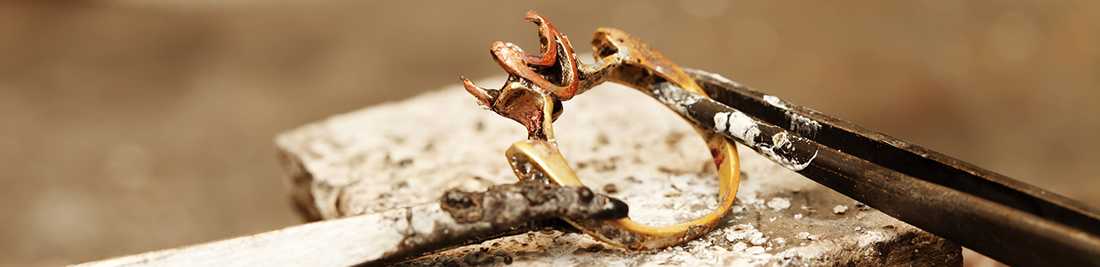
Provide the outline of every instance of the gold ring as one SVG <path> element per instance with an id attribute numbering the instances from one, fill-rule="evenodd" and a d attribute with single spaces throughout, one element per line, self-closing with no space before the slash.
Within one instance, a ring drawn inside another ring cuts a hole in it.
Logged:
<path id="1" fill-rule="evenodd" d="M 515 143 L 507 150 L 506 155 L 519 179 L 533 179 L 564 186 L 584 186 L 559 153 L 553 137 L 552 123 L 562 111 L 561 101 L 567 100 L 605 81 L 610 81 L 628 85 L 656 98 L 656 84 L 667 82 L 702 96 L 707 95 L 685 72 L 647 44 L 617 29 L 601 28 L 593 35 L 592 44 L 596 50 L 597 63 L 583 64 L 578 62 L 567 37 L 559 32 L 543 16 L 529 11 L 526 17 L 537 24 L 542 42 L 541 55 L 527 54 L 514 45 L 500 42 L 494 43 L 491 49 L 494 59 L 511 75 L 502 89 L 489 89 L 476 86 L 467 79 L 463 79 L 466 90 L 495 112 L 523 124 L 528 129 L 528 140 Z M 695 238 L 711 230 L 727 214 L 735 199 L 740 176 L 738 154 L 733 141 L 708 129 L 696 127 L 696 131 L 704 138 L 718 170 L 719 188 L 719 208 L 696 220 L 665 226 L 655 226 L 639 224 L 628 217 L 614 220 L 592 220 L 568 221 L 578 228 L 602 241 L 632 249 L 654 249 L 675 245 Z"/>

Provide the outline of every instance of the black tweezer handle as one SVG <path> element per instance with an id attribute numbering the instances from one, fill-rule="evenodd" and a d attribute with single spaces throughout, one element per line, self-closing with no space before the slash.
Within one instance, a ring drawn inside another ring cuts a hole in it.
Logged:
<path id="1" fill-rule="evenodd" d="M 667 83 L 653 84 L 666 97 L 665 102 L 696 124 L 712 128 L 812 180 L 876 208 L 889 215 L 1005 263 L 1015 266 L 1100 266 L 1100 212 L 1095 208 L 939 153 L 761 93 L 716 75 L 697 70 L 684 69 L 701 85 L 711 98 L 687 97 L 687 91 Z"/>

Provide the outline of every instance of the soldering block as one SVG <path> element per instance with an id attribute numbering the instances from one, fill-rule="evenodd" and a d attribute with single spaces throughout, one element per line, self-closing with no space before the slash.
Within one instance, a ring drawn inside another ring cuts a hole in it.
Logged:
<path id="1" fill-rule="evenodd" d="M 659 250 L 633 251 L 615 247 L 574 231 L 536 231 L 454 248 L 398 263 L 412 266 L 459 265 L 620 266 L 653 265 L 718 266 L 895 266 L 961 266 L 962 259 L 960 246 L 883 214 L 801 176 L 741 146 L 739 150 L 742 176 L 735 206 L 714 230 L 684 244 Z M 286 181 L 296 206 L 308 220 L 326 220 L 436 201 L 446 189 L 484 190 L 490 185 L 517 181 L 503 154 L 510 144 L 527 138 L 523 126 L 483 108 L 458 84 L 399 102 L 378 105 L 325 119 L 279 135 L 277 141 L 281 163 L 288 173 Z M 630 218 L 642 223 L 664 225 L 687 221 L 704 215 L 717 208 L 718 184 L 713 163 L 703 141 L 684 120 L 660 103 L 629 87 L 606 83 L 564 103 L 564 113 L 553 125 L 561 152 L 586 186 L 618 198 L 630 205 Z M 503 84 L 503 76 L 477 84 Z"/>

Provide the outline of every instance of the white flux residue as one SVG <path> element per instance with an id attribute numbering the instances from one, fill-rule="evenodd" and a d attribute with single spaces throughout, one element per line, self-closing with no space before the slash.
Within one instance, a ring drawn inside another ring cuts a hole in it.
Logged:
<path id="1" fill-rule="evenodd" d="M 744 113 L 736 110 L 732 112 L 719 112 L 714 115 L 715 130 L 719 132 L 727 132 L 734 137 L 739 139 L 747 145 L 756 149 L 777 163 L 791 170 L 799 171 L 807 167 L 817 153 L 805 162 L 801 162 L 796 159 L 784 157 L 774 152 L 774 148 L 789 148 L 792 143 L 785 132 L 781 132 L 773 136 L 771 146 L 765 143 L 757 144 L 755 140 L 761 132 L 757 122 Z M 658 100 L 685 116 L 689 116 L 687 107 L 701 100 L 701 96 L 682 90 L 677 90 L 670 84 L 662 84 L 652 92 Z M 816 131 L 816 127 L 811 130 Z"/>
<path id="2" fill-rule="evenodd" d="M 799 162 L 797 159 L 785 157 L 776 153 L 776 149 L 792 149 L 793 143 L 785 132 L 780 132 L 772 136 L 772 145 L 768 146 L 760 145 L 760 152 L 771 159 L 773 161 L 791 170 L 798 171 L 805 169 L 817 155 L 818 151 L 815 151 L 813 156 L 803 162 Z"/>
<path id="3" fill-rule="evenodd" d="M 816 136 L 816 132 L 821 128 L 821 124 L 818 122 L 808 118 L 790 112 L 786 112 L 787 117 L 791 120 L 790 130 L 799 134 L 805 137 L 812 137 Z"/>
<path id="4" fill-rule="evenodd" d="M 777 97 L 770 95 L 763 95 L 763 100 L 773 106 L 778 107 L 783 109 L 787 109 L 787 106 Z"/>
<path id="5" fill-rule="evenodd" d="M 796 159 L 785 157 L 776 153 L 775 149 L 792 149 L 793 142 L 789 138 L 800 138 L 797 136 L 790 137 L 784 132 L 780 132 L 772 136 L 772 143 L 756 143 L 755 140 L 761 132 L 757 122 L 747 115 L 739 111 L 731 112 L 719 112 L 714 115 L 715 130 L 719 132 L 727 132 L 734 137 L 743 141 L 745 145 L 755 148 L 773 161 L 787 168 L 795 171 L 799 171 L 807 167 L 817 155 L 816 150 L 813 156 L 803 162 Z"/>
<path id="6" fill-rule="evenodd" d="M 776 211 L 789 208 L 790 206 L 790 202 L 788 198 L 784 198 L 776 197 L 769 201 L 768 201 L 766 205 Z"/>
<path id="7" fill-rule="evenodd" d="M 688 115 L 686 107 L 687 107 L 703 99 L 702 96 L 697 95 L 686 90 L 681 89 L 677 90 L 674 85 L 667 83 L 661 83 L 653 92 L 655 98 L 656 98 L 667 106 L 686 116 Z"/>
<path id="8" fill-rule="evenodd" d="M 734 242 L 742 240 L 757 246 L 764 245 L 769 240 L 763 233 L 758 230 L 751 224 L 739 224 L 726 231 L 725 237 L 727 241 Z"/>
<path id="9" fill-rule="evenodd" d="M 715 114 L 714 119 L 715 127 L 718 132 L 726 132 L 726 131 L 735 137 L 742 140 L 747 146 L 756 146 L 754 139 L 761 133 L 755 121 L 747 115 L 739 111 L 734 111 L 732 112 L 720 112 Z"/>
<path id="10" fill-rule="evenodd" d="M 797 133 L 805 137 L 812 137 L 816 135 L 816 133 L 821 127 L 820 123 L 800 115 L 790 112 L 790 108 L 778 97 L 770 95 L 765 95 L 761 98 L 767 103 L 771 105 L 788 111 L 784 113 L 787 116 L 791 123 L 789 130 Z"/>

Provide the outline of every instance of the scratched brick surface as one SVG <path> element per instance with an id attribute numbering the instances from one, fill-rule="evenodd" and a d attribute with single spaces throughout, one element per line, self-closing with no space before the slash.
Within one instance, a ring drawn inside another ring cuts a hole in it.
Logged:
<path id="1" fill-rule="evenodd" d="M 674 248 L 652 251 L 631 251 L 615 248 L 578 233 L 554 231 L 533 232 L 491 240 L 406 261 L 400 265 L 427 266 L 450 264 L 559 266 L 636 266 L 640 265 L 731 266 L 802 266 L 961 265 L 960 247 L 894 219 L 832 191 L 741 147 L 740 151 L 743 177 L 733 210 L 713 232 Z M 503 155 L 509 145 L 526 137 L 522 126 L 481 108 L 457 85 L 400 102 L 369 107 L 304 126 L 280 135 L 277 140 L 291 195 L 306 217 L 313 220 L 338 218 L 437 200 L 445 189 L 456 187 L 468 190 L 483 190 L 492 184 L 511 182 L 515 179 Z M 630 216 L 641 223 L 670 224 L 693 219 L 709 212 L 717 203 L 716 175 L 704 145 L 687 123 L 656 101 L 630 89 L 616 85 L 602 85 L 565 103 L 565 112 L 554 125 L 561 151 L 585 184 L 623 200 L 631 206 Z M 502 78 L 475 81 L 481 84 L 502 84 Z"/>

